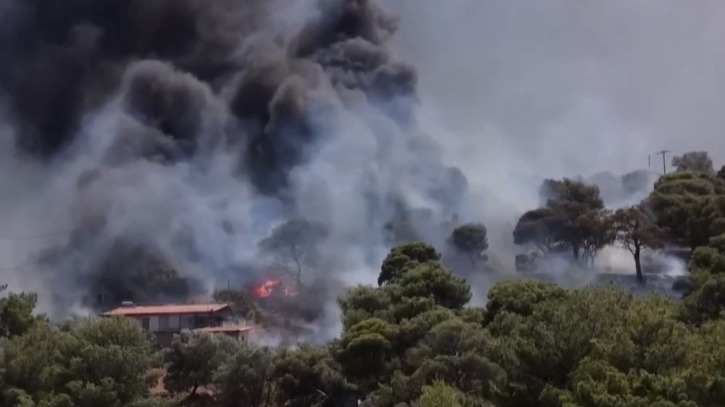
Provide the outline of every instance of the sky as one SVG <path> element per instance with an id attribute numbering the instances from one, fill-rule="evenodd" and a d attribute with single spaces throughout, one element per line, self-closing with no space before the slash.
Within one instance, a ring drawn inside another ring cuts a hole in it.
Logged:
<path id="1" fill-rule="evenodd" d="M 665 149 L 675 154 L 693 150 L 708 150 L 718 165 L 725 162 L 722 107 L 725 100 L 725 49 L 720 45 L 724 34 L 725 2 L 708 0 L 689 2 L 666 0 L 607 1 L 581 0 L 516 1 L 496 0 L 455 0 L 443 2 L 428 0 L 388 0 L 384 4 L 401 15 L 401 29 L 393 41 L 398 52 L 418 67 L 424 108 L 431 110 L 456 141 L 482 166 L 493 162 L 499 167 L 521 167 L 524 174 L 548 173 L 558 176 L 578 172 L 586 174 L 601 171 L 624 172 L 648 167 L 648 154 Z"/>

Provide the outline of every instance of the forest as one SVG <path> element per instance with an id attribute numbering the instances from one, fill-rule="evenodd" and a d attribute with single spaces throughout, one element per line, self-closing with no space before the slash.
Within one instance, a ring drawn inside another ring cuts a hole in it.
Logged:
<path id="1" fill-rule="evenodd" d="M 521 215 L 513 233 L 514 242 L 533 249 L 516 263 L 538 264 L 556 252 L 583 266 L 592 266 L 600 249 L 611 244 L 629 250 L 632 256 L 631 270 L 641 285 L 648 284 L 641 262 L 642 254 L 679 246 L 687 252 L 686 290 L 681 299 L 659 294 L 644 295 L 626 287 L 603 285 L 569 288 L 531 278 L 502 279 L 489 290 L 485 307 L 470 306 L 471 288 L 464 275 L 444 264 L 439 248 L 422 241 L 399 239 L 381 265 L 378 284 L 354 286 L 338 299 L 342 321 L 340 338 L 324 346 L 305 344 L 277 349 L 189 331 L 177 336 L 169 348 L 160 351 L 136 323 L 122 319 L 85 318 L 58 324 L 35 312 L 36 294 L 5 292 L 0 301 L 0 405 L 11 407 L 154 407 L 182 405 L 232 407 L 304 407 L 315 406 L 424 407 L 488 406 L 505 407 L 719 407 L 725 399 L 725 220 L 725 167 L 716 173 L 706 152 L 691 152 L 673 159 L 674 171 L 658 178 L 649 196 L 637 205 L 605 209 L 598 187 L 574 179 L 548 180 L 542 186 L 542 205 Z M 474 223 L 457 226 L 450 236 L 450 244 L 473 266 L 486 261 L 487 239 L 485 225 Z"/>

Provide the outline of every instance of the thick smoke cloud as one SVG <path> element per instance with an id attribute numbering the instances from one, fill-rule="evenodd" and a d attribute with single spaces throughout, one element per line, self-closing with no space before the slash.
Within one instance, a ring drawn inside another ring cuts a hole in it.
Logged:
<path id="1" fill-rule="evenodd" d="M 693 149 L 710 151 L 717 165 L 724 160 L 720 130 L 723 126 L 720 40 L 725 7 L 715 0 L 693 4 L 674 1 L 601 2 L 597 1 L 512 2 L 503 0 L 442 2 L 409 0 L 383 1 L 384 8 L 371 0 L 228 0 L 88 1 L 0 0 L 0 263 L 3 278 L 15 288 L 40 292 L 41 308 L 58 318 L 78 311 L 86 298 L 108 293 L 114 300 L 169 301 L 207 294 L 216 287 L 240 286 L 266 273 L 267 260 L 259 255 L 256 244 L 283 220 L 299 217 L 325 225 L 330 231 L 323 245 L 321 266 L 309 276 L 322 281 L 330 294 L 320 303 L 317 340 L 335 332 L 335 293 L 340 286 L 373 281 L 390 241 L 385 229 L 394 218 L 413 224 L 418 234 L 441 247 L 446 236 L 440 225 L 455 213 L 463 220 L 483 221 L 489 229 L 490 267 L 503 272 L 513 269 L 512 227 L 519 214 L 537 205 L 542 178 L 582 176 L 601 186 L 609 205 L 623 205 L 647 193 L 647 163 L 647 155 L 665 147 L 677 153 Z M 144 285 L 151 275 L 162 279 Z M 473 281 L 480 289 L 490 282 Z M 653 155 L 653 171 L 661 168 Z"/>
<path id="2" fill-rule="evenodd" d="M 14 288 L 39 291 L 42 310 L 61 318 L 97 300 L 178 301 L 209 294 L 215 287 L 243 286 L 265 274 L 270 264 L 257 250 L 257 243 L 283 220 L 299 217 L 324 225 L 328 232 L 318 267 L 305 277 L 328 289 L 315 291 L 320 297 L 318 327 L 334 333 L 334 300 L 340 286 L 373 280 L 388 246 L 384 226 L 403 213 L 423 210 L 431 221 L 416 226 L 422 236 L 433 238 L 442 232 L 433 226 L 457 210 L 466 190 L 467 180 L 459 169 L 444 165 L 441 143 L 422 131 L 416 115 L 418 77 L 414 68 L 397 58 L 387 46 L 399 23 L 372 0 L 269 1 L 249 0 L 99 1 L 76 0 L 65 2 L 2 0 L 0 83 L 3 107 L 2 215 L 6 245 L 3 276 Z"/>

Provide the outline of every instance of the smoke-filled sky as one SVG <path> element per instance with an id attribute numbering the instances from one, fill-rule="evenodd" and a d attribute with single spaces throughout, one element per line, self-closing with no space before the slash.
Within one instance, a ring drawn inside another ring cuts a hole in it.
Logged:
<path id="1" fill-rule="evenodd" d="M 606 1 L 587 0 L 512 1 L 498 0 L 475 1 L 457 0 L 447 2 L 398 0 L 385 3 L 404 17 L 394 42 L 397 50 L 417 66 L 421 80 L 420 89 L 428 107 L 444 115 L 446 127 L 466 135 L 466 149 L 477 155 L 483 154 L 505 167 L 524 165 L 526 173 L 552 172 L 558 175 L 604 171 L 625 172 L 647 166 L 647 154 L 666 148 L 676 153 L 699 149 L 708 150 L 717 164 L 725 161 L 724 139 L 725 117 L 721 112 L 725 96 L 725 52 L 722 47 L 725 4 L 716 0 L 689 2 L 670 0 Z M 498 152 L 503 147 L 508 154 Z"/>
<path id="2" fill-rule="evenodd" d="M 609 1 L 585 0 L 514 1 L 500 0 L 471 1 L 467 0 L 439 1 L 391 0 L 384 3 L 402 17 L 400 29 L 393 42 L 396 50 L 418 68 L 424 121 L 445 135 L 451 158 L 460 165 L 472 185 L 480 186 L 498 201 L 489 203 L 503 209 L 514 207 L 522 211 L 536 201 L 535 190 L 542 176 L 592 175 L 604 170 L 618 174 L 648 167 L 648 154 L 667 148 L 668 165 L 672 155 L 694 150 L 708 150 L 718 168 L 725 163 L 725 115 L 721 114 L 725 99 L 725 52 L 723 48 L 725 3 L 715 0 L 688 2 L 665 0 Z M 652 169 L 661 172 L 661 156 L 652 155 Z M 482 211 L 487 218 L 498 212 Z"/>
<path id="3" fill-rule="evenodd" d="M 677 152 L 708 150 L 718 166 L 725 160 L 720 133 L 725 126 L 722 40 L 725 6 L 719 1 L 636 0 L 630 1 L 385 0 L 379 3 L 365 0 L 262 0 L 70 1 L 62 5 L 38 0 L 0 0 L 0 263 L 3 278 L 16 288 L 40 291 L 43 308 L 61 316 L 98 287 L 128 286 L 129 270 L 149 264 L 172 268 L 208 289 L 226 281 L 239 282 L 262 265 L 255 243 L 286 218 L 302 217 L 324 225 L 331 231 L 324 246 L 322 274 L 342 283 L 373 282 L 387 246 L 381 229 L 401 208 L 429 210 L 436 222 L 458 212 L 464 221 L 484 221 L 490 228 L 491 252 L 501 251 L 499 262 L 511 265 L 511 222 L 538 201 L 537 190 L 543 177 L 588 176 L 605 170 L 618 174 L 647 168 L 647 155 L 663 148 Z M 28 253 L 46 249 L 40 264 Z M 434 230 L 423 230 L 433 240 L 443 240 Z M 662 166 L 653 156 L 653 170 Z"/>

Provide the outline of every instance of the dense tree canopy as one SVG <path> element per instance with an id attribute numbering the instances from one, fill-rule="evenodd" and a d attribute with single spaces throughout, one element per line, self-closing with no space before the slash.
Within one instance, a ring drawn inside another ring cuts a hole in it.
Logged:
<path id="1" fill-rule="evenodd" d="M 547 207 L 553 208 L 557 208 L 565 206 L 578 207 L 583 211 L 588 209 L 593 210 L 604 209 L 604 203 L 600 196 L 599 188 L 597 186 L 566 178 L 559 180 L 547 179 L 542 184 L 539 191 L 540 197 Z"/>
<path id="2" fill-rule="evenodd" d="M 680 156 L 673 156 L 671 164 L 679 171 L 692 171 L 706 173 L 710 174 L 714 172 L 713 162 L 706 151 L 694 151 L 688 152 Z"/>
<path id="3" fill-rule="evenodd" d="M 725 233 L 725 182 L 711 174 L 699 172 L 684 171 L 668 174 L 660 178 L 655 184 L 653 191 L 646 202 L 656 216 L 658 225 L 666 230 L 670 239 L 674 242 L 686 245 L 693 249 L 708 244 L 710 238 Z"/>
<path id="4" fill-rule="evenodd" d="M 151 341 L 136 322 L 120 319 L 103 319 L 74 322 L 60 327 L 52 327 L 42 323 L 34 327 L 24 335 L 16 337 L 2 345 L 0 365 L 0 384 L 2 388 L 2 406 L 119 406 L 140 405 L 148 397 L 150 386 L 153 382 L 152 371 L 154 364 L 154 353 Z"/>
<path id="5" fill-rule="evenodd" d="M 561 180 L 545 180 L 539 191 L 544 206 L 524 213 L 518 221 L 514 230 L 514 242 L 519 245 L 534 244 L 541 255 L 546 256 L 551 252 L 566 249 L 570 250 L 574 259 L 578 261 L 583 251 L 586 258 L 592 260 L 598 250 L 611 241 L 604 205 L 597 186 L 565 178 Z"/>
<path id="6" fill-rule="evenodd" d="M 195 395 L 199 387 L 212 385 L 215 371 L 231 356 L 234 345 L 225 337 L 215 337 L 202 333 L 186 331 L 174 338 L 169 348 L 165 350 L 164 357 L 167 368 L 166 370 L 165 383 L 167 389 L 176 393 L 190 392 L 191 396 Z"/>
<path id="7" fill-rule="evenodd" d="M 38 323 L 45 321 L 43 316 L 37 316 L 33 314 L 37 301 L 37 296 L 34 294 L 22 293 L 18 294 L 14 293 L 10 293 L 7 297 L 0 298 L 0 337 L 12 338 L 19 335 L 23 335 Z M 6 289 L 4 286 L 0 288 L 0 293 Z"/>
<path id="8" fill-rule="evenodd" d="M 414 242 L 404 243 L 393 248 L 383 261 L 378 281 L 378 285 L 394 282 L 402 275 L 404 271 L 418 264 L 440 260 L 441 256 L 434 247 L 419 241 Z"/>
<path id="9" fill-rule="evenodd" d="M 551 208 L 544 207 L 528 211 L 520 217 L 513 232 L 514 242 L 519 245 L 528 244 L 533 244 L 541 254 L 545 256 L 559 245 L 561 245 L 560 236 L 560 230 L 562 230 L 565 220 Z"/>
<path id="10" fill-rule="evenodd" d="M 486 259 L 484 252 L 488 247 L 487 230 L 483 224 L 479 223 L 468 223 L 455 228 L 450 236 L 449 241 L 455 249 L 467 256 L 470 262 L 472 268 L 476 266 L 477 261 Z"/>

